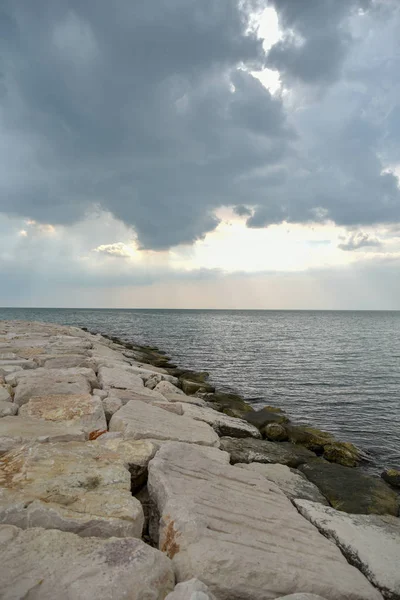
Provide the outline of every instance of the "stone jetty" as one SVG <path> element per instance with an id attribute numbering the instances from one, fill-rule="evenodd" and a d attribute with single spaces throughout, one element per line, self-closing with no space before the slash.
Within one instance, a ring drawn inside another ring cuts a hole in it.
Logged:
<path id="1" fill-rule="evenodd" d="M 0 323 L 0 598 L 6 600 L 242 600 L 400 600 L 400 537 L 399 498 L 390 473 L 383 479 L 369 475 L 357 467 L 365 458 L 357 448 L 316 429 L 291 424 L 288 417 L 274 406 L 256 412 L 240 397 L 215 391 L 206 374 L 180 370 L 159 349 L 132 344 L 74 327 L 51 324 L 9 321 Z"/>

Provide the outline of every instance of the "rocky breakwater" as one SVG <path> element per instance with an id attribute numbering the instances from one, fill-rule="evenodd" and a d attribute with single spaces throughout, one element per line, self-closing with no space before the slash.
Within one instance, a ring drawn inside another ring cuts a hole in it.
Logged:
<path id="1" fill-rule="evenodd" d="M 7 600 L 76 599 L 189 600 L 371 600 L 400 598 L 400 536 L 397 495 L 386 482 L 359 473 L 358 469 L 338 463 L 343 447 L 323 433 L 296 431 L 282 412 L 271 408 L 256 412 L 239 397 L 215 392 L 204 373 L 182 371 L 157 349 L 127 344 L 72 327 L 22 322 L 0 322 L 0 598 Z M 347 476 L 356 482 L 348 488 L 346 499 L 337 489 L 347 487 Z"/>

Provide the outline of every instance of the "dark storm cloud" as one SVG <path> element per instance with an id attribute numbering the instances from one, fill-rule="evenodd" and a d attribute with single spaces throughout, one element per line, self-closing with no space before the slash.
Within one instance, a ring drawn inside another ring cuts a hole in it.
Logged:
<path id="1" fill-rule="evenodd" d="M 344 225 L 400 221 L 400 204 L 396 178 L 388 172 L 382 176 L 382 139 L 387 139 L 387 127 L 370 119 L 366 97 L 371 91 L 376 74 L 361 75 L 360 64 L 353 65 L 353 74 L 366 89 L 349 96 L 347 81 L 338 92 L 334 83 L 353 47 L 348 22 L 360 7 L 367 9 L 370 2 L 359 0 L 273 0 L 283 27 L 301 37 L 302 45 L 293 44 L 286 35 L 265 57 L 261 42 L 249 30 L 249 14 L 265 6 L 265 2 L 230 0 L 120 0 L 114 4 L 104 0 L 4 0 L 0 9 L 0 210 L 9 214 L 30 217 L 42 222 L 69 224 L 80 219 L 95 205 L 135 228 L 142 247 L 160 249 L 196 240 L 219 224 L 213 212 L 220 206 L 232 205 L 243 215 L 243 206 L 255 207 L 248 220 L 249 227 L 262 227 L 283 221 L 302 222 L 330 219 Z M 273 97 L 247 70 L 260 69 L 266 61 L 280 69 L 283 79 L 320 84 L 329 81 L 333 89 L 299 111 L 287 110 L 280 96 Z M 394 155 L 397 139 L 394 131 L 389 141 Z"/>
<path id="2" fill-rule="evenodd" d="M 271 0 L 271 3 L 276 9 L 285 32 L 283 39 L 273 46 L 268 57 L 268 65 L 280 71 L 282 76 L 312 84 L 317 83 L 325 84 L 337 78 L 344 59 L 351 43 L 351 37 L 347 24 L 348 18 L 358 10 L 369 8 L 371 0 Z"/>

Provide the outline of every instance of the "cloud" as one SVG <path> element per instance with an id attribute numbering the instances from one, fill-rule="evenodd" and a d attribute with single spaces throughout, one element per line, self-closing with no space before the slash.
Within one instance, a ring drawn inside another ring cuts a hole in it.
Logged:
<path id="1" fill-rule="evenodd" d="M 112 244 L 104 244 L 97 247 L 93 249 L 93 252 L 102 253 L 106 255 L 117 257 L 127 258 L 131 258 L 134 254 L 134 250 L 132 247 L 125 244 L 121 242 L 117 242 Z"/>
<path id="2" fill-rule="evenodd" d="M 0 210 L 5 214 L 34 219 L 37 223 L 77 227 L 93 209 L 110 216 L 131 231 L 128 237 L 110 235 L 103 239 L 92 229 L 90 248 L 105 247 L 96 254 L 116 255 L 115 240 L 137 239 L 140 249 L 164 250 L 179 244 L 191 244 L 219 226 L 216 212 L 220 206 L 234 206 L 237 214 L 248 217 L 248 228 L 259 228 L 280 222 L 305 223 L 330 221 L 350 228 L 400 221 L 400 194 L 396 174 L 386 169 L 400 159 L 400 129 L 398 125 L 398 62 L 396 46 L 400 18 L 397 3 L 360 0 L 272 0 L 279 17 L 282 37 L 266 54 L 253 26 L 254 14 L 265 7 L 265 2 L 230 0 L 209 1 L 187 0 L 135 2 L 122 0 L 114 6 L 107 1 L 3 0 L 0 21 L 0 51 L 2 56 L 0 94 Z M 283 91 L 272 96 L 251 73 L 266 66 L 278 69 L 283 83 Z"/>
<path id="3" fill-rule="evenodd" d="M 351 233 L 342 243 L 338 244 L 338 248 L 345 251 L 352 251 L 357 250 L 364 247 L 382 247 L 382 242 L 378 238 L 367 233 L 360 231 Z"/>

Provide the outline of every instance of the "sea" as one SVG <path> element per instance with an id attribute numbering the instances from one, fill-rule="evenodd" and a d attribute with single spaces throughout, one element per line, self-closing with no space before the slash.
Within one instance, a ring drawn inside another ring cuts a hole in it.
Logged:
<path id="1" fill-rule="evenodd" d="M 369 471 L 379 472 L 384 468 L 400 468 L 400 311 L 315 311 L 104 309 L 0 308 L 0 319 L 34 320 L 85 327 L 92 331 L 117 336 L 126 341 L 154 345 L 165 351 L 179 367 L 210 372 L 210 380 L 219 390 L 240 393 L 257 408 L 270 405 L 284 409 L 295 423 L 305 423 L 330 431 L 343 441 L 351 441 L 372 456 Z"/>

